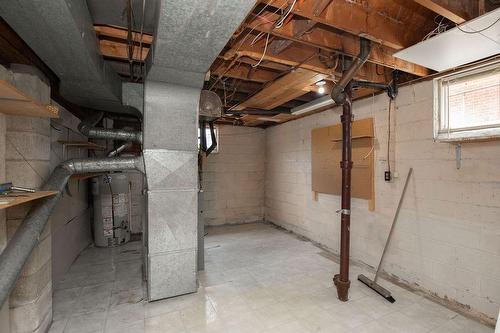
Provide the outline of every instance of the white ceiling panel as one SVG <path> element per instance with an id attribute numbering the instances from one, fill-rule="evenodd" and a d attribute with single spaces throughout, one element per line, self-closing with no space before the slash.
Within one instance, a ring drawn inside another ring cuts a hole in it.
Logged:
<path id="1" fill-rule="evenodd" d="M 498 22 L 500 15 L 500 9 L 498 9 L 461 25 L 460 28 L 454 28 L 396 53 L 395 57 L 438 71 L 438 72 L 446 70 L 492 56 L 500 53 L 500 22 Z M 491 27 L 484 31 L 481 30 L 491 25 Z M 464 31 L 476 32 L 478 33 L 465 33 Z"/>

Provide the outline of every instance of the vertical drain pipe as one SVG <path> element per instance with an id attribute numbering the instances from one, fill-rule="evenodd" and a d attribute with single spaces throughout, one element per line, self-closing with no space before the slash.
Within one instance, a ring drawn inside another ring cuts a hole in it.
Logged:
<path id="1" fill-rule="evenodd" d="M 358 71 L 367 60 L 371 50 L 371 43 L 368 39 L 360 38 L 360 52 L 357 58 L 353 60 L 352 65 L 345 71 L 341 80 L 333 87 L 331 97 L 337 104 L 343 106 L 343 114 L 341 115 L 343 144 L 342 145 L 342 160 L 340 164 L 342 171 L 342 183 L 341 208 L 339 211 L 341 214 L 341 229 L 340 252 L 340 273 L 335 275 L 333 280 L 336 287 L 339 300 L 344 301 L 348 301 L 348 293 L 350 285 L 349 274 L 350 227 L 351 201 L 351 172 L 353 164 L 352 159 L 352 121 L 353 117 L 352 112 L 352 80 Z"/>
<path id="2" fill-rule="evenodd" d="M 350 230 L 351 196 L 351 173 L 353 164 L 352 157 L 352 110 L 352 84 L 349 82 L 344 90 L 345 100 L 343 104 L 343 114 L 341 115 L 342 131 L 342 160 L 340 164 L 342 171 L 341 211 L 341 228 L 340 251 L 340 274 L 334 276 L 334 283 L 337 288 L 338 298 L 342 301 L 348 301 L 348 291 L 350 286 L 349 273 Z"/>

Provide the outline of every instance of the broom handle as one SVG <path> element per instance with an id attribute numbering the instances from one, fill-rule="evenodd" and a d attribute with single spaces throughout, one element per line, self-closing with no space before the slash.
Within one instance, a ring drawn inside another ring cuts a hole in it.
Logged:
<path id="1" fill-rule="evenodd" d="M 412 173 L 413 169 L 411 168 L 410 168 L 407 175 L 405 182 L 404 187 L 401 194 L 396 211 L 392 221 L 391 229 L 390 229 L 382 255 L 380 259 L 379 265 L 378 265 L 374 280 L 375 284 L 377 281 L 378 277 L 384 257 L 388 248 L 395 225 L 397 219 L 401 208 L 402 204 L 406 191 L 409 181 L 409 179 Z"/>

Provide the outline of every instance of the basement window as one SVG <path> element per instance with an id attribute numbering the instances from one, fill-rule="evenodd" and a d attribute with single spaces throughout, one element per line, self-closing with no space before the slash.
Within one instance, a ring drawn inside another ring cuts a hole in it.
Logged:
<path id="1" fill-rule="evenodd" d="M 434 80 L 434 138 L 439 141 L 460 141 L 478 139 L 496 138 L 500 137 L 500 62 L 496 62 L 439 78 Z"/>
<path id="2" fill-rule="evenodd" d="M 211 152 L 211 154 L 216 153 L 219 151 L 219 134 L 218 127 L 216 126 L 214 126 L 214 131 L 217 144 L 216 148 Z M 206 141 L 206 146 L 209 147 L 212 145 L 212 139 L 209 127 L 206 127 L 205 133 Z M 201 143 L 201 139 L 200 128 L 198 128 L 198 149 L 200 149 Z"/>

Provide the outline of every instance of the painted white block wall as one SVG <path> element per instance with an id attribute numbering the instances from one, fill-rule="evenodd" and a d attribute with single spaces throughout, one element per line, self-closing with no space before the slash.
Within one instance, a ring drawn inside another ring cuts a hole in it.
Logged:
<path id="1" fill-rule="evenodd" d="M 68 183 L 69 194 L 64 192 L 50 218 L 51 223 L 52 239 L 52 275 L 54 283 L 59 281 L 67 271 L 76 258 L 92 241 L 90 229 L 91 210 L 88 200 L 88 180 L 79 180 L 71 179 Z M 64 148 L 60 141 L 87 141 L 86 137 L 80 133 L 77 129 L 80 120 L 59 105 L 60 117 L 55 119 L 51 119 L 50 131 L 51 137 L 50 150 L 50 169 L 52 170 L 58 165 L 65 160 L 75 158 L 86 158 L 89 152 L 85 149 L 70 147 Z"/>
<path id="2" fill-rule="evenodd" d="M 235 224 L 262 221 L 264 216 L 264 189 L 265 163 L 265 133 L 264 129 L 222 125 L 219 127 L 219 151 L 208 156 L 203 162 L 203 185 L 204 217 L 206 225 Z"/>
<path id="3" fill-rule="evenodd" d="M 374 212 L 368 211 L 368 202 L 360 199 L 353 199 L 351 230 L 351 257 L 375 267 L 384 244 L 408 168 L 413 167 L 414 171 L 383 269 L 409 283 L 469 306 L 495 320 L 500 306 L 500 147 L 500 142 L 472 143 L 462 145 L 462 168 L 456 169 L 455 148 L 452 144 L 434 142 L 432 136 L 433 97 L 432 82 L 428 81 L 402 88 L 396 102 L 397 111 L 392 115 L 395 126 L 394 142 L 391 154 L 392 169 L 400 175 L 391 183 L 384 182 L 383 174 L 386 167 L 388 96 L 382 95 L 354 102 L 353 110 L 357 119 L 373 117 L 375 126 L 376 196 L 376 208 Z M 340 123 L 339 108 L 330 110 L 283 124 L 266 130 L 266 184 L 265 189 L 266 219 L 322 244 L 337 253 L 339 246 L 340 217 L 334 213 L 340 206 L 340 196 L 320 194 L 315 202 L 311 190 L 311 129 Z"/>

